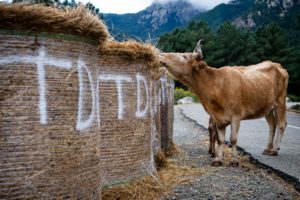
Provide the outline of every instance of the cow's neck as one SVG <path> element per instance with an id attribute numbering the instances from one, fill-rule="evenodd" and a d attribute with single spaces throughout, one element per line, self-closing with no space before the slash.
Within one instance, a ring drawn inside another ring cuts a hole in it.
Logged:
<path id="1" fill-rule="evenodd" d="M 196 75 L 198 76 L 193 77 L 196 84 L 193 84 L 193 88 L 192 88 L 197 95 L 200 101 L 208 112 L 213 112 L 214 109 L 216 109 L 215 104 L 218 104 L 218 99 L 214 98 L 217 92 L 218 94 L 221 87 L 220 83 L 222 82 L 217 79 L 223 78 L 220 76 L 218 76 L 218 70 L 214 68 L 208 67 L 207 67 L 201 71 Z"/>

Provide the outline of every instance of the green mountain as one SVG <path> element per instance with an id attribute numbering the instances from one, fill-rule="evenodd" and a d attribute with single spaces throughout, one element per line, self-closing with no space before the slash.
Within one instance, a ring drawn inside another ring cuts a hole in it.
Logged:
<path id="1" fill-rule="evenodd" d="M 232 21 L 243 15 L 243 14 L 249 10 L 255 5 L 254 0 L 233 0 L 226 4 L 223 3 L 218 5 L 212 9 L 206 12 L 201 13 L 192 20 L 197 21 L 201 21 L 201 20 L 205 21 L 214 29 L 216 29 L 222 24 L 226 21 Z"/>
<path id="2" fill-rule="evenodd" d="M 168 32 L 172 30 L 176 27 L 183 27 L 203 10 L 192 5 L 189 1 L 183 0 L 177 0 L 164 3 L 155 2 L 144 10 L 137 13 L 123 14 L 122 15 L 116 14 L 104 14 L 103 18 L 107 25 L 110 31 L 114 37 L 120 40 L 124 39 L 133 38 L 144 40 L 155 39 L 160 35 L 164 33 Z"/>
<path id="3" fill-rule="evenodd" d="M 300 0 L 232 0 L 226 4 L 220 4 L 208 11 L 196 7 L 187 0 L 178 0 L 174 1 L 170 1 L 167 3 L 160 3 L 157 1 L 145 9 L 137 13 L 123 14 L 103 14 L 103 18 L 113 36 L 117 39 L 122 40 L 130 38 L 134 38 L 140 40 L 156 40 L 161 34 L 172 31 L 173 29 L 186 27 L 190 21 L 205 21 L 213 30 L 217 30 L 225 21 L 229 22 L 240 28 L 248 28 L 255 29 L 261 26 L 269 23 L 275 21 L 283 27 L 283 28 L 292 30 L 299 29 L 297 18 L 300 12 Z M 299 38 L 296 34 L 295 38 Z"/>
<path id="4" fill-rule="evenodd" d="M 300 0 L 272 0 L 274 1 L 266 0 L 256 0 L 253 6 L 239 17 L 235 19 L 232 23 L 238 27 L 255 28 L 259 27 L 265 24 L 271 23 L 272 22 L 276 22 L 285 28 L 296 28 L 296 16 L 300 14 Z"/>

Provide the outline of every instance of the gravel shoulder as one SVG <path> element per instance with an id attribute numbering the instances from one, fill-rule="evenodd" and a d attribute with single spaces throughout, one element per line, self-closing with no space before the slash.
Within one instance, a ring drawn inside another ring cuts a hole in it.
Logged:
<path id="1" fill-rule="evenodd" d="M 225 150 L 225 163 L 223 167 L 212 167 L 210 166 L 212 159 L 208 153 L 208 134 L 206 129 L 194 123 L 183 116 L 180 110 L 180 106 L 174 106 L 174 141 L 180 150 L 180 153 L 172 157 L 171 160 L 178 165 L 183 166 L 189 166 L 193 168 L 200 168 L 203 172 L 202 176 L 193 177 L 190 183 L 173 187 L 171 195 L 160 198 L 166 200 L 175 200 L 179 199 L 190 200 L 209 199 L 214 200 L 229 199 L 233 200 L 238 199 L 247 199 L 252 200 L 256 199 L 267 200 L 300 200 L 300 194 L 295 190 L 293 186 L 289 184 L 277 176 L 270 170 L 262 169 L 250 163 L 250 158 L 240 152 L 241 167 L 235 168 L 229 166 L 230 152 L 230 148 L 226 147 Z"/>

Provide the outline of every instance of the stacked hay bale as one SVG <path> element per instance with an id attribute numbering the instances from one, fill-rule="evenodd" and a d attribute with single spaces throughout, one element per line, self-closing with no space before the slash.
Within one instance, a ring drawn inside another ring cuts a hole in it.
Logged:
<path id="1" fill-rule="evenodd" d="M 159 61 L 154 49 L 151 45 L 145 45 L 135 42 L 126 42 L 120 43 L 109 41 L 104 47 L 100 48 L 100 61 L 99 66 L 103 66 L 100 73 L 109 74 L 110 78 L 106 78 L 104 85 L 100 85 L 100 94 L 101 92 L 100 102 L 104 105 L 110 105 L 101 107 L 100 111 L 105 117 L 101 118 L 101 148 L 102 176 L 104 185 L 112 185 L 128 181 L 130 180 L 155 171 L 153 159 L 152 141 L 152 137 L 153 128 L 152 123 L 154 119 L 155 106 L 155 93 L 152 92 L 157 78 L 159 77 L 158 67 Z M 122 88 L 122 98 L 116 88 L 116 84 L 112 79 L 118 80 L 121 82 L 119 87 Z M 123 102 L 120 111 L 120 97 Z"/>
<path id="2" fill-rule="evenodd" d="M 174 82 L 173 80 L 167 72 L 163 70 L 161 70 L 161 74 L 160 78 L 162 91 L 161 94 L 161 108 L 160 112 L 161 116 L 160 115 L 161 121 L 161 148 L 167 155 L 173 144 L 173 129 L 174 113 L 173 109 L 174 101 Z"/>
<path id="3" fill-rule="evenodd" d="M 100 150 L 101 138 L 97 122 L 95 95 L 96 77 L 98 57 L 98 45 L 104 43 L 109 36 L 105 26 L 98 19 L 81 7 L 65 12 L 57 9 L 39 6 L 23 6 L 0 4 L 0 148 L 0 199 L 98 199 L 101 194 L 101 171 Z"/>
<path id="4" fill-rule="evenodd" d="M 162 92 L 158 69 L 159 62 L 156 50 L 152 46 L 133 42 L 118 43 L 110 40 L 106 27 L 94 16 L 81 7 L 65 11 L 58 9 L 40 6 L 25 6 L 0 4 L 0 172 L 0 198 L 5 199 L 39 199 L 43 198 L 100 199 L 102 185 L 124 182 L 151 173 L 155 170 L 153 156 L 159 149 L 155 143 L 160 143 L 161 131 L 160 96 Z"/>

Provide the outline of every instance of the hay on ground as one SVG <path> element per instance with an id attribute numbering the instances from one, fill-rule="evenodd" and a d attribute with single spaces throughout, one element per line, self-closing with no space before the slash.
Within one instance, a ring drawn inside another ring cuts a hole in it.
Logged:
<path id="1" fill-rule="evenodd" d="M 157 170 L 161 170 L 163 168 L 167 166 L 167 162 L 165 154 L 161 151 L 160 151 L 158 152 L 157 152 L 154 158 L 156 167 Z"/>
<path id="2" fill-rule="evenodd" d="M 99 20 L 96 16 L 89 12 L 84 6 L 80 6 L 76 8 L 68 9 L 61 9 L 52 7 L 48 7 L 41 5 L 31 5 L 29 6 L 17 4 L 0 4 L 0 29 L 10 30 L 8 29 L 17 30 L 22 30 L 36 32 L 42 32 L 59 33 L 82 36 L 90 38 L 99 41 L 100 45 L 104 43 L 108 38 L 109 34 L 106 27 L 103 22 Z"/>
<path id="3" fill-rule="evenodd" d="M 151 200 L 158 199 L 164 195 L 170 194 L 173 186 L 178 185 L 183 185 L 192 183 L 197 177 L 205 173 L 205 169 L 196 168 L 192 168 L 187 166 L 179 166 L 174 163 L 169 161 L 167 166 L 159 171 L 155 175 L 149 176 L 137 181 L 133 181 L 127 184 L 115 187 L 103 189 L 102 194 L 102 200 L 113 200 L 117 199 L 128 200 Z"/>
<path id="4" fill-rule="evenodd" d="M 170 141 L 169 148 L 168 148 L 164 150 L 164 154 L 166 157 L 170 157 L 174 155 L 179 153 L 179 150 L 173 141 Z"/>

